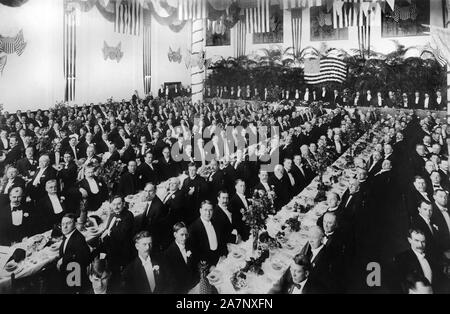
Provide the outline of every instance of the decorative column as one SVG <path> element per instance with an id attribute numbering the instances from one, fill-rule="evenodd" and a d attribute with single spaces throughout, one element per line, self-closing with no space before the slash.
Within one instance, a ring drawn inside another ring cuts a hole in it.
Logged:
<path id="1" fill-rule="evenodd" d="M 204 82 L 205 74 L 205 45 L 205 19 L 192 19 L 192 28 L 191 61 L 191 80 L 192 102 L 194 103 L 203 101 Z"/>
<path id="2" fill-rule="evenodd" d="M 65 82 L 65 95 L 64 100 L 70 102 L 75 99 L 76 66 L 76 28 L 77 24 L 76 20 L 77 16 L 77 13 L 75 8 L 71 2 L 66 0 L 64 3 L 63 33 L 63 43 L 64 47 L 63 50 L 64 54 L 63 59 L 63 67 Z"/>

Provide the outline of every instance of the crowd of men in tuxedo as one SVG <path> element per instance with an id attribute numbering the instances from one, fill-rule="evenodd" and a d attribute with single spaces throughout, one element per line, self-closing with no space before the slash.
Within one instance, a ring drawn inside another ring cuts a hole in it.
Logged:
<path id="1" fill-rule="evenodd" d="M 210 267 L 227 253 L 227 243 L 238 243 L 249 238 L 249 227 L 242 222 L 242 212 L 248 209 L 250 197 L 255 189 L 275 193 L 275 207 L 278 211 L 314 179 L 314 162 L 319 148 L 326 147 L 336 158 L 346 151 L 346 135 L 352 123 L 360 134 L 381 117 L 376 111 L 369 110 L 367 114 L 351 113 L 339 108 L 328 114 L 321 108 L 313 112 L 309 109 L 296 110 L 292 105 L 274 107 L 267 104 L 247 104 L 243 106 L 214 103 L 192 104 L 180 100 L 160 102 L 133 98 L 131 102 L 114 103 L 22 113 L 1 115 L 0 145 L 4 153 L 0 158 L 0 166 L 5 175 L 1 185 L 1 199 L 0 240 L 2 245 L 9 245 L 25 237 L 49 230 L 59 223 L 64 237 L 56 267 L 65 283 L 66 265 L 77 260 L 85 270 L 94 256 L 105 253 L 112 278 L 107 292 L 186 293 L 199 282 L 198 263 L 205 260 Z M 448 167 L 444 162 L 448 152 L 444 143 L 446 136 L 445 123 L 431 115 L 421 121 L 422 139 L 415 129 L 409 131 L 418 121 L 404 117 L 391 123 L 387 136 L 367 165 L 361 160 L 354 162 L 361 169 L 341 201 L 337 194 L 331 193 L 327 198 L 328 212 L 318 221 L 318 228 L 311 230 L 310 240 L 299 260 L 308 262 L 308 274 L 317 282 L 316 291 L 325 292 L 345 291 L 344 281 L 334 261 L 351 254 L 359 218 L 364 213 L 362 203 L 381 200 L 374 196 L 380 189 L 390 194 L 391 169 L 403 168 L 400 159 L 408 156 L 402 137 L 413 134 L 425 145 L 434 169 L 442 171 L 441 187 L 448 183 Z M 221 154 L 216 142 L 237 140 L 211 136 L 196 136 L 204 131 L 222 127 L 247 128 L 247 133 L 253 132 L 266 125 L 278 126 L 278 140 L 259 144 L 248 150 L 238 149 L 233 160 Z M 86 221 L 86 213 L 96 211 L 106 199 L 111 202 L 112 212 L 101 235 L 88 244 L 76 227 L 77 221 Z M 107 183 L 97 176 L 99 168 L 119 161 L 127 166 L 112 192 Z M 147 205 L 142 215 L 135 217 L 128 209 L 123 197 L 134 194 L 143 190 Z M 275 151 L 279 151 L 279 161 L 271 173 L 260 169 L 269 162 L 260 156 L 270 155 Z M 54 284 L 63 291 L 86 291 L 89 280 L 83 272 L 83 286 L 72 289 Z M 161 200 L 156 194 L 157 184 L 168 181 L 168 191 Z M 207 164 L 212 170 L 206 179 L 200 176 L 197 169 Z M 173 147 L 186 158 L 180 161 L 173 160 Z M 436 181 L 435 174 L 420 172 L 426 180 Z M 101 275 L 88 277 L 92 284 L 102 282 Z M 422 171 L 420 158 L 416 158 L 413 169 Z M 212 142 L 215 149 L 204 151 L 205 144 Z M 178 176 L 184 172 L 188 177 L 181 183 Z M 427 238 L 424 247 L 429 248 L 431 240 Z M 417 211 L 422 204 L 415 204 Z"/>
<path id="2" fill-rule="evenodd" d="M 299 89 L 279 89 L 278 100 L 307 101 L 305 102 L 320 101 L 329 104 L 330 109 L 339 106 L 359 107 L 361 106 L 370 107 L 370 106 L 382 108 L 386 107 L 391 108 L 417 109 L 434 110 L 446 110 L 446 101 L 440 90 L 433 92 L 420 91 L 408 92 L 401 92 L 390 90 L 386 93 L 379 91 L 372 91 L 369 89 L 363 92 L 358 91 L 350 92 L 339 91 L 338 89 L 331 90 L 326 85 L 318 89 L 312 87 L 307 87 L 303 90 Z M 233 86 L 229 87 L 225 86 L 217 86 L 207 87 L 205 93 L 205 97 L 210 98 L 218 97 L 226 99 L 238 99 L 249 100 L 253 99 L 268 100 L 269 90 L 267 87 L 263 89 L 253 88 L 248 85 L 246 86 Z"/>

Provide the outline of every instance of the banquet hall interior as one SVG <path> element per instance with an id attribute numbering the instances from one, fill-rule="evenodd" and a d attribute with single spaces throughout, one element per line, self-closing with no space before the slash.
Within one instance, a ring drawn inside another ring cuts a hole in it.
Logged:
<path id="1" fill-rule="evenodd" d="M 0 294 L 341 294 L 450 294 L 449 152 L 450 148 L 450 0 L 0 0 Z"/>

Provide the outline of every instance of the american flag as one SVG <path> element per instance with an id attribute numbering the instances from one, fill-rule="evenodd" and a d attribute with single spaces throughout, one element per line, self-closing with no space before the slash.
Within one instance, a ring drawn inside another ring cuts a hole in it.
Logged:
<path id="1" fill-rule="evenodd" d="M 5 52 L 3 53 L 10 54 L 16 53 L 19 57 L 23 52 L 27 44 L 24 41 L 23 35 L 23 31 L 21 29 L 18 34 L 14 37 L 1 37 L 0 35 L 0 52 Z"/>
<path id="2" fill-rule="evenodd" d="M 116 5 L 115 32 L 120 33 L 140 36 L 140 33 L 142 25 L 142 21 L 143 9 L 141 5 L 139 0 L 116 0 Z"/>
<path id="3" fill-rule="evenodd" d="M 270 32 L 270 0 L 257 0 L 257 6 L 253 8 L 246 8 L 245 10 L 246 26 L 248 33 L 263 33 Z"/>
<path id="4" fill-rule="evenodd" d="M 178 6 L 178 17 L 180 21 L 198 19 L 203 19 L 207 18 L 206 0 L 180 0 Z"/>
<path id="5" fill-rule="evenodd" d="M 341 83 L 345 81 L 347 74 L 347 67 L 345 63 L 341 60 L 336 58 L 330 57 L 326 57 L 319 59 L 309 59 L 305 60 L 304 73 L 304 77 L 306 82 L 311 85 L 318 84 L 331 81 Z"/>

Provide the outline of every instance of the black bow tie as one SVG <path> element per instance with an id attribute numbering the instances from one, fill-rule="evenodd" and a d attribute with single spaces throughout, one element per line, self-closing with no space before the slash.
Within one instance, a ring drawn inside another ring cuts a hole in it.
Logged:
<path id="1" fill-rule="evenodd" d="M 12 207 L 11 210 L 11 212 L 20 211 L 21 210 L 19 206 L 15 206 L 17 207 Z"/>

